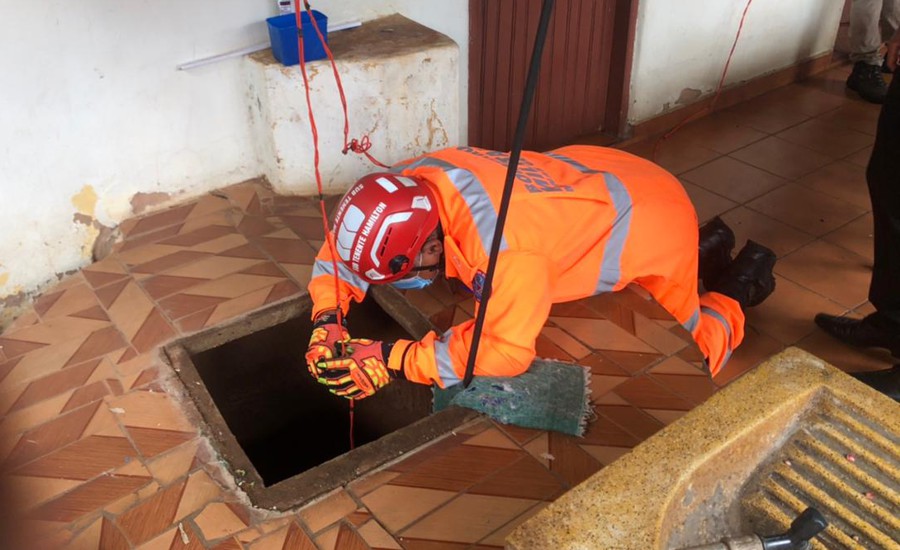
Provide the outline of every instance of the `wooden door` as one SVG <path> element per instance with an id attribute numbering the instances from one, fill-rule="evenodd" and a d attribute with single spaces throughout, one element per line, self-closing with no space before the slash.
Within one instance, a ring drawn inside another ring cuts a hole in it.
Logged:
<path id="1" fill-rule="evenodd" d="M 545 150 L 581 139 L 611 139 L 623 132 L 637 0 L 556 0 L 542 60 L 541 72 L 526 134 L 525 149 Z M 470 0 L 469 135 L 469 144 L 483 148 L 505 151 L 511 148 L 543 0 Z"/>

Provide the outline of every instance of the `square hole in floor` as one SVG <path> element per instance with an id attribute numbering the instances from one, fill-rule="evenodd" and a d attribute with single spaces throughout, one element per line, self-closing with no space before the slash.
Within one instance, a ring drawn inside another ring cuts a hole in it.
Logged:
<path id="1" fill-rule="evenodd" d="M 358 477 L 449 431 L 475 416 L 473 412 L 454 408 L 432 415 L 432 388 L 400 380 L 391 383 L 373 396 L 356 402 L 353 413 L 353 441 L 356 447 L 352 450 L 349 401 L 331 394 L 308 374 L 304 356 L 312 326 L 310 319 L 311 300 L 304 296 L 260 311 L 234 322 L 193 335 L 165 348 L 168 355 L 206 427 L 207 434 L 234 474 L 237 483 L 258 507 L 284 509 L 299 505 Z M 430 328 L 430 323 L 397 292 L 381 291 L 379 300 L 371 297 L 353 307 L 347 318 L 350 335 L 387 341 L 422 337 Z"/>

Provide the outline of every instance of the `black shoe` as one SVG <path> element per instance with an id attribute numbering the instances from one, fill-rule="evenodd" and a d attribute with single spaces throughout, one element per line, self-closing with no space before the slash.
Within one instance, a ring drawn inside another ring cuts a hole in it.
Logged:
<path id="1" fill-rule="evenodd" d="M 772 250 L 749 239 L 746 244 L 721 276 L 709 290 L 723 294 L 732 298 L 739 302 L 742 308 L 753 307 L 763 302 L 775 290 L 775 282 L 773 271 L 776 260 L 776 255 Z"/>
<path id="2" fill-rule="evenodd" d="M 706 288 L 712 287 L 732 261 L 731 253 L 735 245 L 735 236 L 732 230 L 717 216 L 699 229 L 699 276 Z"/>
<path id="3" fill-rule="evenodd" d="M 862 319 L 855 319 L 830 315 L 822 313 L 816 315 L 815 322 L 823 331 L 847 344 L 857 347 L 875 347 L 888 349 L 896 357 L 900 357 L 900 326 L 893 322 L 885 319 L 876 312 Z"/>
<path id="4" fill-rule="evenodd" d="M 889 369 L 871 372 L 850 373 L 851 376 L 900 403 L 900 363 Z"/>
<path id="5" fill-rule="evenodd" d="M 857 92 L 865 100 L 872 103 L 883 104 L 887 95 L 888 87 L 882 75 L 880 66 L 875 65 L 871 65 L 864 62 L 855 62 L 853 70 L 846 83 L 847 87 Z"/>

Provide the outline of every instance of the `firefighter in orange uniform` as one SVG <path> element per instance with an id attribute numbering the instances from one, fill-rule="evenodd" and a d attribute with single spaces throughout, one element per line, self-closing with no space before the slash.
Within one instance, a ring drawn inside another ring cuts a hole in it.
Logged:
<path id="1" fill-rule="evenodd" d="M 744 337 L 744 308 L 758 304 L 774 290 L 774 253 L 751 240 L 732 261 L 733 233 L 718 218 L 698 231 L 696 212 L 678 179 L 653 163 L 619 150 L 586 146 L 571 146 L 544 153 L 522 153 L 496 267 L 475 372 L 475 376 L 514 376 L 525 372 L 535 355 L 535 342 L 553 304 L 619 290 L 632 282 L 646 289 L 692 336 L 705 356 L 712 377 L 720 371 Z M 334 393 L 351 399 L 367 397 L 395 378 L 448 387 L 463 379 L 475 320 L 460 323 L 443 334 L 430 333 L 420 341 L 381 342 L 350 338 L 337 321 L 337 307 L 346 313 L 352 301 L 362 301 L 370 284 L 391 284 L 401 289 L 423 288 L 441 273 L 465 283 L 479 303 L 507 170 L 508 154 L 469 147 L 457 147 L 430 153 L 392 167 L 391 172 L 367 175 L 350 188 L 339 204 L 333 221 L 340 301 L 336 292 L 332 255 L 326 242 L 317 257 L 308 291 L 312 297 L 314 328 L 306 358 L 310 373 Z M 698 295 L 698 270 L 707 291 Z"/>

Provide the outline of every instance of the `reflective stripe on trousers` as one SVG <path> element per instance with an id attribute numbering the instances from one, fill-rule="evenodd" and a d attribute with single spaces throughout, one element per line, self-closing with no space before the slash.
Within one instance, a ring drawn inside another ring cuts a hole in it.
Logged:
<path id="1" fill-rule="evenodd" d="M 594 294 L 613 291 L 621 279 L 621 259 L 630 228 L 633 204 L 629 192 L 619 178 L 612 174 L 592 169 L 575 160 L 560 154 L 552 152 L 546 155 L 568 164 L 580 172 L 587 174 L 603 174 L 605 184 L 614 206 L 616 214 L 609 237 L 604 247 L 602 264 L 599 277 Z"/>

